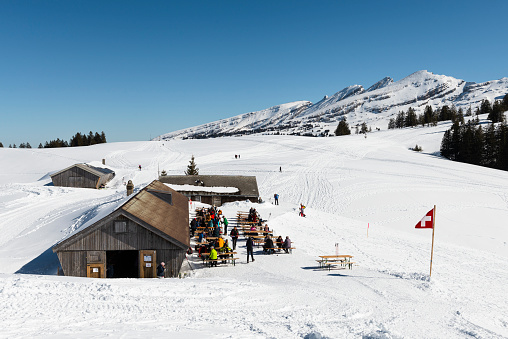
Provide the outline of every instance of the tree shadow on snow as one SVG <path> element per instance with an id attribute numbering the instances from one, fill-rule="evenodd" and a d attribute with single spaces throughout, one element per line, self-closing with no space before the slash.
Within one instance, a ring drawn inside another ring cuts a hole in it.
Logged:
<path id="1" fill-rule="evenodd" d="M 60 267 L 60 263 L 57 254 L 53 252 L 52 247 L 51 247 L 45 251 L 37 257 L 32 260 L 19 269 L 16 273 L 21 274 L 26 274 L 49 275 L 57 275 Z"/>

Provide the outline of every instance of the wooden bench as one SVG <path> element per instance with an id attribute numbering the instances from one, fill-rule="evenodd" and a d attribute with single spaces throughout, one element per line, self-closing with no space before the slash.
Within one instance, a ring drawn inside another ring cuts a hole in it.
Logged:
<path id="1" fill-rule="evenodd" d="M 215 259 L 203 258 L 203 262 L 206 266 L 210 266 L 211 268 L 211 263 L 214 262 L 215 262 L 218 264 L 221 262 L 226 261 L 230 261 L 232 262 L 234 266 L 236 266 L 235 264 L 236 260 L 238 260 L 241 258 L 221 258 Z"/>
<path id="2" fill-rule="evenodd" d="M 355 264 L 355 262 L 345 261 L 330 261 L 322 264 L 323 269 L 324 268 L 328 267 L 329 272 L 331 269 L 331 267 L 335 267 L 338 265 L 342 266 L 347 267 L 350 269 L 352 269 L 353 264 Z"/>

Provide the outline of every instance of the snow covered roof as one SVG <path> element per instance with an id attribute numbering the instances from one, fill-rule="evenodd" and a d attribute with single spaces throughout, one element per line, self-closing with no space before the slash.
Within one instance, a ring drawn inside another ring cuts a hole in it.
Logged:
<path id="1" fill-rule="evenodd" d="M 256 178 L 255 176 L 238 176 L 216 175 L 173 175 L 171 176 L 163 176 L 159 177 L 160 181 L 166 184 L 178 191 L 191 191 L 190 187 L 194 191 L 216 193 L 226 193 L 257 198 L 259 194 Z M 174 188 L 174 187 L 183 186 L 183 189 Z"/>
<path id="2" fill-rule="evenodd" d="M 107 168 L 102 168 L 89 165 L 85 163 L 81 163 L 79 164 L 75 164 L 68 167 L 64 169 L 54 173 L 49 176 L 52 177 L 62 173 L 74 167 L 77 167 L 95 175 L 99 177 L 110 174 L 114 173 L 115 172 Z"/>
<path id="3" fill-rule="evenodd" d="M 239 189 L 235 187 L 208 187 L 191 185 L 185 184 L 186 185 L 165 184 L 169 187 L 177 191 L 185 191 L 200 192 L 221 193 L 235 193 L 239 192 Z"/>

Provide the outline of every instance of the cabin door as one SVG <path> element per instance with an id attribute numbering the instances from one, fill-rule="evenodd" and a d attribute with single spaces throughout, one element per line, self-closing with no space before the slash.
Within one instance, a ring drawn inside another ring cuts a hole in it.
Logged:
<path id="1" fill-rule="evenodd" d="M 140 278 L 155 278 L 156 276 L 156 251 L 154 250 L 140 250 L 139 252 L 140 258 L 139 263 L 140 261 Z"/>
<path id="2" fill-rule="evenodd" d="M 87 267 L 87 277 L 92 278 L 104 278 L 106 277 L 105 272 L 105 265 L 101 263 L 96 263 L 98 264 L 88 264 Z"/>

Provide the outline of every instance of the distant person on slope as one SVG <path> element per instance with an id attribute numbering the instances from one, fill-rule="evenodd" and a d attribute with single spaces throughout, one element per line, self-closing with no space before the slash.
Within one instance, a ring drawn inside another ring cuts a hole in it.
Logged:
<path id="1" fill-rule="evenodd" d="M 304 210 L 306 207 L 302 204 L 300 204 L 300 213 L 299 215 L 303 217 L 304 217 L 306 216 L 304 212 Z"/>
<path id="2" fill-rule="evenodd" d="M 278 201 L 279 197 L 279 196 L 276 192 L 274 195 L 275 205 L 279 205 Z"/>

